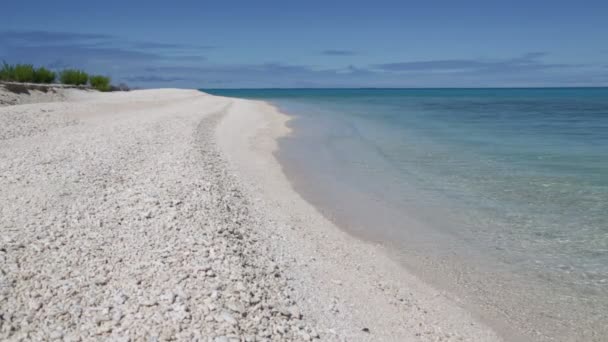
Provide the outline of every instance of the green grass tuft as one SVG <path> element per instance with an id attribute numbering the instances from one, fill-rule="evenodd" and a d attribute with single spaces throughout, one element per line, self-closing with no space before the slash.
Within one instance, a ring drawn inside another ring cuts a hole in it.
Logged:
<path id="1" fill-rule="evenodd" d="M 3 61 L 2 67 L 0 70 L 0 80 L 6 81 L 19 82 L 34 82 L 34 69 L 33 65 L 29 64 L 21 64 L 11 65 Z"/>
<path id="2" fill-rule="evenodd" d="M 11 65 L 3 61 L 0 71 L 0 80 L 10 82 L 33 83 L 52 83 L 56 77 L 55 73 L 43 67 L 36 69 L 30 64 L 21 64 Z"/>
<path id="3" fill-rule="evenodd" d="M 16 82 L 20 82 L 24 83 L 27 82 L 29 83 L 34 82 L 34 69 L 33 65 L 29 64 L 17 64 L 14 68 L 14 77 Z"/>
<path id="4" fill-rule="evenodd" d="M 83 85 L 87 84 L 89 76 L 84 71 L 72 69 L 67 69 L 61 72 L 60 77 L 61 83 L 71 85 Z"/>
<path id="5" fill-rule="evenodd" d="M 97 90 L 105 92 L 111 90 L 110 79 L 111 78 L 99 75 L 94 75 L 90 77 L 90 83 L 93 88 Z"/>
<path id="6" fill-rule="evenodd" d="M 34 71 L 34 82 L 37 83 L 45 83 L 49 84 L 54 82 L 56 78 L 56 73 L 47 69 L 43 67 L 40 67 Z"/>
<path id="7" fill-rule="evenodd" d="M 4 61 L 3 60 L 2 67 L 1 69 L 0 67 L 0 80 L 5 81 L 14 81 L 14 74 L 15 70 L 14 66 L 9 64 Z"/>

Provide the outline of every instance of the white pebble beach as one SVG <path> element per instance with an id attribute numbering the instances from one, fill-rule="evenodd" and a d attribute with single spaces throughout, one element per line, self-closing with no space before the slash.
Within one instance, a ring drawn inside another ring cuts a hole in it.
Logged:
<path id="1" fill-rule="evenodd" d="M 266 102 L 212 96 L 196 90 L 160 89 L 108 93 L 63 88 L 29 101 L 0 90 L 4 103 L 0 110 L 0 340 L 17 341 L 63 340 L 68 341 L 108 340 L 115 341 L 312 341 L 496 341 L 502 338 L 462 306 L 458 299 L 426 284 L 389 257 L 382 247 L 357 239 L 339 229 L 294 191 L 276 158 L 277 139 L 290 133 L 286 123 L 290 118 Z"/>

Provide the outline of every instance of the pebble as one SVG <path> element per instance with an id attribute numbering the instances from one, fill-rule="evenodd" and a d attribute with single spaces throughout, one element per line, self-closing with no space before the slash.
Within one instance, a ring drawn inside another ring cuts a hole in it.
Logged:
<path id="1" fill-rule="evenodd" d="M 37 113 L 17 113 L 0 106 L 0 142 L 19 136 L 19 143 L 2 150 L 0 190 L 0 206 L 2 213 L 0 224 L 0 266 L 3 279 L 0 294 L 5 325 L 0 330 L 0 340 L 17 340 L 31 332 L 37 332 L 30 339 L 139 341 L 172 340 L 204 340 L 216 333 L 215 341 L 254 340 L 264 331 L 263 339 L 297 340 L 299 331 L 294 321 L 312 331 L 312 323 L 303 320 L 297 304 L 288 294 L 283 266 L 273 256 L 261 231 L 265 222 L 254 209 L 237 178 L 230 172 L 216 143 L 215 126 L 222 117 L 205 110 L 186 110 L 181 99 L 159 107 L 157 99 L 138 99 L 135 110 L 122 108 L 125 100 L 118 96 L 110 101 L 105 96 L 98 106 L 91 103 L 50 103 L 36 106 L 54 110 L 43 117 Z M 82 122 L 72 118 L 103 118 L 113 100 L 111 119 Z M 67 134 L 40 134 L 60 127 Z M 189 101 L 207 101 L 204 96 L 198 99 L 189 94 Z M 161 96 L 178 96 L 168 91 Z"/>
<path id="2" fill-rule="evenodd" d="M 225 311 L 221 313 L 221 318 L 227 323 L 231 325 L 236 325 L 238 322 L 231 314 Z"/>

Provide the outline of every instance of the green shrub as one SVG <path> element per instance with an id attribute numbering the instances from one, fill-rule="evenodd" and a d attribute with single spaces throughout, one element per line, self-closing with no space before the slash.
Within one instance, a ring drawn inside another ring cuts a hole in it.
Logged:
<path id="1" fill-rule="evenodd" d="M 86 85 L 89 77 L 88 74 L 83 71 L 79 70 L 71 69 L 67 69 L 61 72 L 60 77 L 61 83 L 71 85 Z"/>
<path id="2" fill-rule="evenodd" d="M 53 72 L 43 67 L 39 67 L 41 68 L 36 69 L 34 73 L 34 82 L 37 83 L 51 83 L 55 81 L 56 76 L 55 72 Z"/>
<path id="3" fill-rule="evenodd" d="M 9 64 L 4 61 L 3 62 L 2 67 L 0 70 L 0 80 L 7 81 L 14 81 L 14 74 L 15 70 L 14 66 Z"/>
<path id="4" fill-rule="evenodd" d="M 17 64 L 14 68 L 14 77 L 16 82 L 34 82 L 34 69 L 33 65 L 29 64 Z"/>
<path id="5" fill-rule="evenodd" d="M 0 80 L 6 81 L 17 82 L 44 83 L 52 83 L 56 77 L 55 73 L 43 67 L 36 69 L 30 64 L 21 64 L 11 65 L 5 62 L 4 61 L 0 70 Z"/>
<path id="6" fill-rule="evenodd" d="M 109 91 L 111 90 L 110 79 L 111 78 L 99 75 L 95 75 L 90 77 L 90 83 L 93 88 L 104 92 Z"/>
<path id="7" fill-rule="evenodd" d="M 0 80 L 11 82 L 46 83 L 53 83 L 57 77 L 56 73 L 43 67 L 35 68 L 30 64 L 20 64 L 12 65 L 4 62 L 0 66 Z M 73 69 L 65 69 L 58 75 L 61 83 L 69 85 L 85 85 L 89 82 L 92 87 L 100 91 L 111 91 L 112 87 L 110 83 L 110 78 L 102 75 L 94 75 L 90 77 L 87 73 L 81 70 Z"/>

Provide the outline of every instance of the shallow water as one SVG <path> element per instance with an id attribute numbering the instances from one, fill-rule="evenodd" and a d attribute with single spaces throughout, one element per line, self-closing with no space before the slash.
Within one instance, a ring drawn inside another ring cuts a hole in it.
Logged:
<path id="1" fill-rule="evenodd" d="M 296 118 L 290 124 L 294 129 L 293 135 L 281 141 L 279 157 L 296 189 L 325 214 L 351 233 L 389 245 L 397 258 L 424 278 L 448 289 L 495 322 L 513 325 L 539 339 L 554 337 L 599 339 L 608 325 L 608 154 L 608 88 L 554 88 L 550 89 L 411 89 L 236 90 L 206 91 L 221 95 L 269 100 Z"/>

